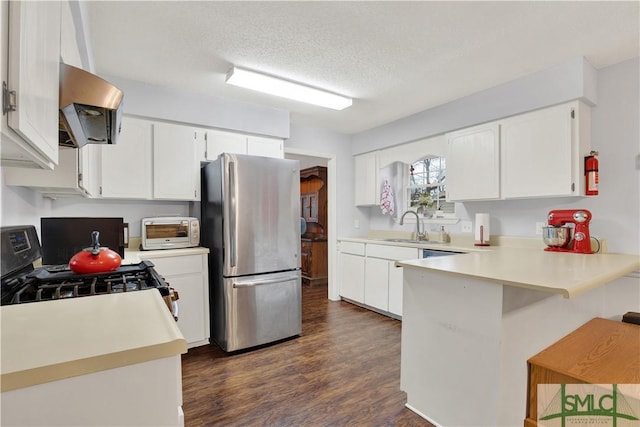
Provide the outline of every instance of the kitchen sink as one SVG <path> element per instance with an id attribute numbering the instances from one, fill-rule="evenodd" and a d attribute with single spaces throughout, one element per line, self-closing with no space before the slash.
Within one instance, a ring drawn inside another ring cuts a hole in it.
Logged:
<path id="1" fill-rule="evenodd" d="M 422 250 L 423 254 L 422 258 L 427 258 L 445 256 L 460 254 L 462 254 L 465 252 L 452 251 L 444 250 L 430 249 L 426 249 L 426 248 Z"/>
<path id="2" fill-rule="evenodd" d="M 425 240 L 418 240 L 402 238 L 381 238 L 383 239 L 378 239 L 376 240 L 391 242 L 409 243 L 426 244 L 440 244 L 444 242 L 441 242 Z"/>

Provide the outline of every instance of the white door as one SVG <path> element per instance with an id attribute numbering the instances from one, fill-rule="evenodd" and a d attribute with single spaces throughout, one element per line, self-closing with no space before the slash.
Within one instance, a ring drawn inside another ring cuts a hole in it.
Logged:
<path id="1" fill-rule="evenodd" d="M 338 270 L 337 274 L 339 291 L 341 296 L 357 302 L 364 303 L 364 286 L 365 264 L 365 258 L 362 256 L 342 253 L 338 253 Z"/>
<path id="2" fill-rule="evenodd" d="M 188 126 L 163 123 L 154 123 L 153 128 L 153 198 L 167 200 L 194 200 L 199 199 L 199 163 L 197 160 L 194 128 Z"/>
<path id="3" fill-rule="evenodd" d="M 561 105 L 506 119 L 501 123 L 502 153 L 502 198 L 514 198 L 571 195 L 574 190 L 572 176 L 572 121 L 570 105 Z"/>
<path id="4" fill-rule="evenodd" d="M 500 151 L 499 126 L 496 122 L 447 134 L 447 154 L 446 158 L 447 166 L 447 200 L 453 201 L 499 199 L 500 195 Z"/>
<path id="5" fill-rule="evenodd" d="M 380 197 L 381 183 L 378 182 L 378 163 L 377 152 L 373 152 L 360 155 L 354 156 L 354 172 L 355 206 L 368 206 L 380 204 Z"/>
<path id="6" fill-rule="evenodd" d="M 284 153 L 283 142 L 281 139 L 253 136 L 247 136 L 247 154 L 251 155 L 269 157 L 284 158 Z"/>
<path id="7" fill-rule="evenodd" d="M 120 136 L 116 145 L 99 145 L 100 169 L 100 193 L 102 198 L 136 199 L 151 199 L 152 159 L 152 122 L 145 120 L 128 117 L 123 117 Z"/>
<path id="8" fill-rule="evenodd" d="M 25 142 L 25 151 L 34 152 L 33 160 L 41 166 L 48 168 L 58 163 L 58 131 L 60 36 L 61 2 L 55 1 L 9 1 L 8 90 L 16 93 L 16 110 L 8 113 L 8 124 Z"/>
<path id="9" fill-rule="evenodd" d="M 99 197 L 99 190 L 100 180 L 99 173 L 100 169 L 99 164 L 99 145 L 91 144 L 86 144 L 86 145 L 78 149 L 78 182 L 80 187 L 85 190 L 90 197 Z"/>
<path id="10" fill-rule="evenodd" d="M 388 312 L 389 288 L 389 279 L 388 275 L 389 267 L 389 261 L 384 259 L 374 258 L 367 257 L 365 263 L 365 285 L 364 300 L 365 304 Z"/>
<path id="11" fill-rule="evenodd" d="M 403 267 L 395 267 L 395 261 L 389 261 L 389 294 L 388 311 L 398 316 L 402 316 L 403 281 Z"/>
<path id="12" fill-rule="evenodd" d="M 245 135 L 229 132 L 212 130 L 208 130 L 206 137 L 206 159 L 210 161 L 216 160 L 218 156 L 222 153 L 247 154 L 247 139 Z"/>

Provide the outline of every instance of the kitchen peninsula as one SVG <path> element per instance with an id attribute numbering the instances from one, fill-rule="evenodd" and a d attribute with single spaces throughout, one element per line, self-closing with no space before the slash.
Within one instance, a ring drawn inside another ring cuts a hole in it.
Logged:
<path id="1" fill-rule="evenodd" d="M 403 316 L 401 362 L 401 389 L 407 393 L 407 406 L 437 425 L 522 425 L 526 413 L 527 359 L 573 330 L 595 317 L 618 318 L 627 311 L 639 311 L 639 296 L 638 278 L 625 276 L 640 268 L 640 259 L 637 255 L 552 253 L 536 248 L 498 247 L 451 256 L 396 262 L 397 266 L 404 267 Z"/>
<path id="2" fill-rule="evenodd" d="M 186 343 L 158 291 L 148 291 L 117 293 L 86 298 L 73 298 L 35 303 L 4 306 L 0 308 L 2 327 L 1 345 L 2 425 L 73 425 L 80 426 L 103 425 L 183 425 L 180 354 L 187 352 Z"/>

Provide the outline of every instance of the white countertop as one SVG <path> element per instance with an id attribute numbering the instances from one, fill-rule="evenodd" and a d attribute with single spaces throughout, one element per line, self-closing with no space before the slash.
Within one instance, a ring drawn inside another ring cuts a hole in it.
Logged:
<path id="1" fill-rule="evenodd" d="M 542 242 L 518 242 L 519 247 L 509 246 L 499 246 L 477 247 L 467 242 L 449 243 L 418 243 L 390 242 L 377 239 L 357 238 L 340 238 L 345 241 L 458 251 L 467 253 L 448 256 L 402 261 L 398 261 L 396 265 L 408 268 L 418 268 L 490 280 L 513 286 L 560 294 L 568 298 L 576 296 L 640 269 L 640 256 L 624 254 L 579 254 L 544 251 Z"/>
<path id="2" fill-rule="evenodd" d="M 1 392 L 71 377 L 177 355 L 187 352 L 186 342 L 158 291 L 153 290 L 4 306 L 0 307 L 1 331 Z"/>
<path id="3" fill-rule="evenodd" d="M 133 264 L 137 264 L 143 260 L 156 258 L 171 257 L 207 254 L 211 251 L 204 247 L 194 247 L 192 248 L 156 250 L 144 250 L 144 251 L 132 249 L 125 249 L 125 256 L 122 261 L 122 265 Z"/>

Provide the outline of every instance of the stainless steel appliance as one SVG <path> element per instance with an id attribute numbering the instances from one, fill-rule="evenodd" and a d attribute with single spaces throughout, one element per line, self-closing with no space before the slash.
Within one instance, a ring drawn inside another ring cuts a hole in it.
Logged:
<path id="1" fill-rule="evenodd" d="M 33 263 L 41 257 L 41 248 L 34 226 L 12 226 L 0 228 L 0 248 L 2 252 L 1 264 L 0 303 L 4 305 L 50 301 L 69 298 L 95 296 L 114 293 L 156 289 L 160 292 L 169 310 L 177 321 L 178 313 L 177 294 L 154 269 L 154 264 L 146 260 L 138 264 L 120 266 L 116 270 L 103 273 L 78 274 L 69 269 L 67 264 L 34 268 Z"/>
<path id="2" fill-rule="evenodd" d="M 203 245 L 210 248 L 210 301 L 211 337 L 224 351 L 234 351 L 272 342 L 301 334 L 301 307 L 299 165 L 299 161 L 223 153 L 216 161 L 202 167 L 201 236 Z"/>
<path id="3" fill-rule="evenodd" d="M 200 232 L 199 219 L 192 217 L 154 217 L 141 219 L 141 244 L 143 250 L 171 249 L 182 248 L 197 247 L 200 242 Z"/>
<path id="4" fill-rule="evenodd" d="M 115 144 L 120 133 L 123 95 L 122 91 L 103 79 L 82 69 L 61 63 L 60 68 L 59 115 L 59 144 L 72 147 L 81 147 L 87 144 Z"/>

